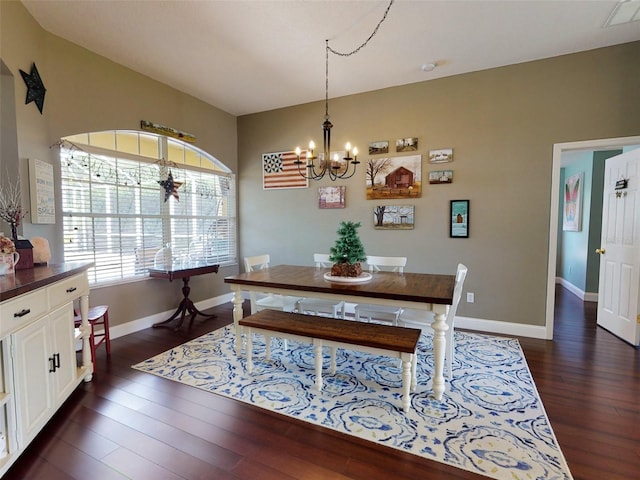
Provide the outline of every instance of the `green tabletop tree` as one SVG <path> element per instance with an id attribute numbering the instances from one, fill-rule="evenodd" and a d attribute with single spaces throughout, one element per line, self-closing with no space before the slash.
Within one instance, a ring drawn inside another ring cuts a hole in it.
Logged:
<path id="1" fill-rule="evenodd" d="M 331 271 L 331 276 L 354 277 L 358 277 L 362 272 L 362 267 L 360 262 L 366 261 L 366 254 L 362 243 L 356 231 L 362 224 L 348 221 L 343 221 L 337 231 L 338 237 L 334 246 L 330 248 L 330 261 L 334 262 Z"/>

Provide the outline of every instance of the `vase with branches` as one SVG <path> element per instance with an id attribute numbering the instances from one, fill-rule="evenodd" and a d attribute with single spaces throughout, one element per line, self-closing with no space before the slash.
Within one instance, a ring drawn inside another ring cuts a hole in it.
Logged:
<path id="1" fill-rule="evenodd" d="M 15 242 L 18 240 L 17 229 L 20 225 L 26 213 L 22 208 L 21 201 L 21 191 L 19 185 L 19 181 L 15 184 L 11 184 L 7 188 L 0 186 L 0 219 L 7 223 L 11 229 L 11 239 Z"/>

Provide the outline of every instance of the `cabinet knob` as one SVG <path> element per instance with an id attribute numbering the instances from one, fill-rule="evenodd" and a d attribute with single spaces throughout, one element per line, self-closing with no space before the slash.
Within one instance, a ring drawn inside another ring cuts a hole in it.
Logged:
<path id="1" fill-rule="evenodd" d="M 66 290 L 67 293 L 71 293 L 77 290 L 77 288 L 75 287 L 71 287 L 67 289 Z"/>
<path id="2" fill-rule="evenodd" d="M 18 312 L 14 313 L 14 317 L 15 317 L 19 318 L 24 316 L 30 313 L 30 309 L 24 309 Z"/>

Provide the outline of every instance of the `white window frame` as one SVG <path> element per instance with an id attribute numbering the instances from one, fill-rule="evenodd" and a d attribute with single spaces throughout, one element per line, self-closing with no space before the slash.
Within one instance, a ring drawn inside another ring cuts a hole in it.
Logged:
<path id="1" fill-rule="evenodd" d="M 143 137 L 148 144 L 150 138 L 158 137 L 157 159 L 131 152 L 131 142 L 127 142 L 127 152 L 91 145 L 92 134 L 67 137 L 61 141 L 60 164 L 62 192 L 63 244 L 65 262 L 89 261 L 95 264 L 89 271 L 90 285 L 97 286 L 141 279 L 148 276 L 148 268 L 168 268 L 164 261 L 169 248 L 172 267 L 210 264 L 229 265 L 237 263 L 236 177 L 222 162 L 200 149 L 179 140 L 146 132 L 113 131 L 114 137 L 130 134 L 127 139 Z M 175 182 L 182 182 L 175 195 L 159 182 L 167 179 L 170 170 Z M 111 132 L 97 132 L 96 138 L 104 139 Z M 183 150 L 187 153 L 182 162 L 175 155 Z M 175 156 L 177 161 L 166 159 L 168 154 Z"/>

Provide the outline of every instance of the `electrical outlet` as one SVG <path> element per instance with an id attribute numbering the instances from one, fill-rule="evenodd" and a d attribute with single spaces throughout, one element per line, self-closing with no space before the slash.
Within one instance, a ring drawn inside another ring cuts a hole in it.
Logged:
<path id="1" fill-rule="evenodd" d="M 474 293 L 470 292 L 468 292 L 467 295 L 467 303 L 474 303 Z"/>

